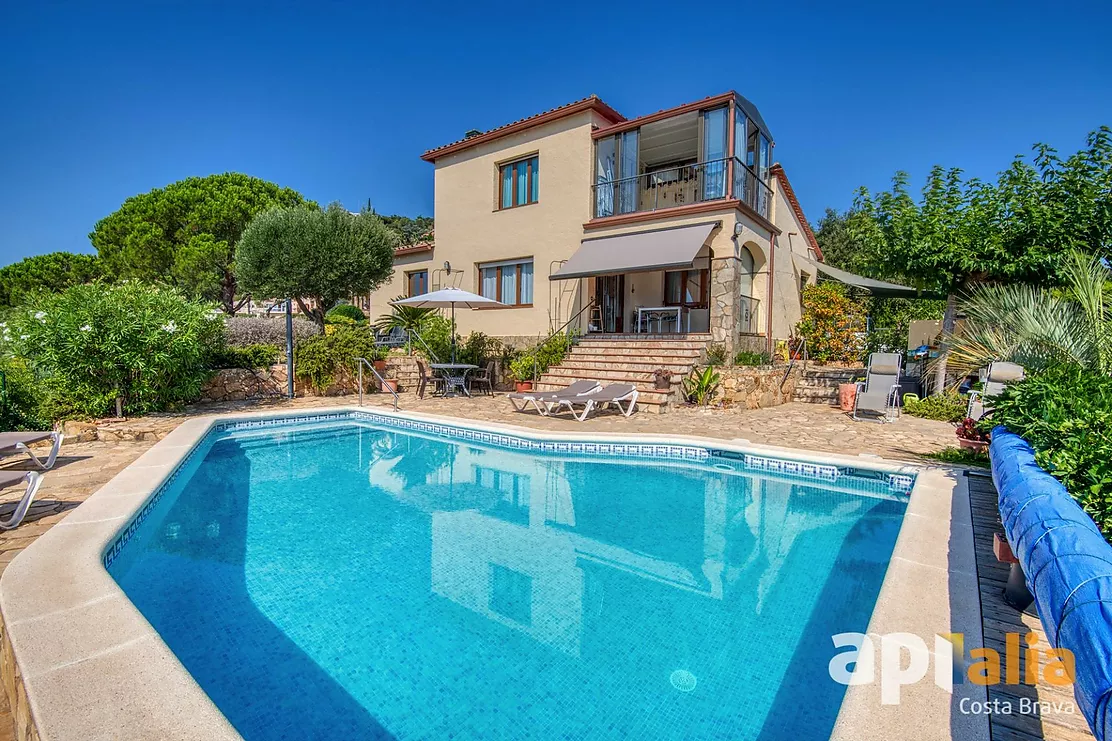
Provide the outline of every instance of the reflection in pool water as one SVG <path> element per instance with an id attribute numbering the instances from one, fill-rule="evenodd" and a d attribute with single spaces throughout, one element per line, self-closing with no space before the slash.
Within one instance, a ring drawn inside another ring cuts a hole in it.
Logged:
<path id="1" fill-rule="evenodd" d="M 833 633 L 865 630 L 905 510 L 905 497 L 845 478 L 836 486 L 658 461 L 569 459 L 472 445 L 346 421 L 326 426 L 215 434 L 110 567 L 113 576 L 245 739 L 368 738 L 627 738 L 819 739 L 828 737 L 844 691 L 826 675 Z"/>

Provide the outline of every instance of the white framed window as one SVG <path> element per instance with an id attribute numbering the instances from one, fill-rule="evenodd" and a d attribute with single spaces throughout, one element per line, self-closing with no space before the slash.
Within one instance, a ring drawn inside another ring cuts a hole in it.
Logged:
<path id="1" fill-rule="evenodd" d="M 513 260 L 479 264 L 479 283 L 481 295 L 511 306 L 530 306 L 533 302 L 533 259 Z"/>

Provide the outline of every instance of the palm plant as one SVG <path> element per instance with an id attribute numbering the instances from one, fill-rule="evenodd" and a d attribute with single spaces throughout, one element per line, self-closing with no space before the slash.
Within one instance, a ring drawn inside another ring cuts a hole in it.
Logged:
<path id="1" fill-rule="evenodd" d="M 1098 257 L 1075 251 L 1068 254 L 1062 272 L 1067 284 L 1061 289 L 1049 289 L 1023 284 L 982 286 L 974 291 L 962 304 L 967 319 L 952 339 L 949 362 L 958 373 L 970 374 L 994 360 L 1013 361 L 1033 371 L 1060 364 L 1076 365 L 1103 374 L 1112 373 L 1112 293 L 1108 290 L 1112 272 Z"/>
<path id="2" fill-rule="evenodd" d="M 436 310 L 429 308 L 421 308 L 403 305 L 393 304 L 391 313 L 379 316 L 374 325 L 374 329 L 380 333 L 385 333 L 395 329 L 402 329 L 411 338 L 423 329 L 428 319 Z M 407 351 L 412 355 L 412 339 L 407 344 Z M 405 298 L 404 296 L 395 297 L 395 301 Z"/>

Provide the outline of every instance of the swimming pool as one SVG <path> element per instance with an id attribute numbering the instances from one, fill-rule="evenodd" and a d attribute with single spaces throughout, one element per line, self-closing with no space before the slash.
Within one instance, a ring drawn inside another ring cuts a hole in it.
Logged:
<path id="1" fill-rule="evenodd" d="M 827 739 L 845 691 L 825 673 L 834 632 L 865 632 L 908 503 L 909 476 L 770 458 L 686 445 L 552 442 L 369 414 L 338 414 L 308 422 L 258 421 L 221 425 L 208 434 L 107 551 L 103 559 L 112 576 L 243 738 L 640 738 Z"/>

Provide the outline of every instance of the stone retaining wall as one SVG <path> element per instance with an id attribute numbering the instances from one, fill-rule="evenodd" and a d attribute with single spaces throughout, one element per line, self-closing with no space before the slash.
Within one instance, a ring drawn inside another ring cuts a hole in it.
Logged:
<path id="1" fill-rule="evenodd" d="M 784 380 L 785 367 L 724 367 L 716 369 L 721 376 L 720 397 L 725 403 L 753 409 L 777 406 L 791 401 L 801 374 L 798 367 L 793 369 L 786 380 Z"/>

